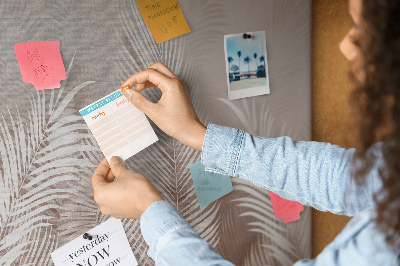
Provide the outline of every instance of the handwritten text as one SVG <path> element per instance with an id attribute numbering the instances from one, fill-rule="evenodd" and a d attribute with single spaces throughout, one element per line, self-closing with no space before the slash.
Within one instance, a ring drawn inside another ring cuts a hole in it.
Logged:
<path id="1" fill-rule="evenodd" d="M 92 117 L 93 121 L 94 120 L 101 116 L 105 116 L 105 113 L 104 112 L 100 112 L 99 114 Z"/>
<path id="2" fill-rule="evenodd" d="M 177 3 L 173 5 L 160 10 L 152 14 L 147 16 L 149 20 L 153 20 L 171 12 L 175 10 L 180 8 L 180 7 L 179 3 Z"/>
<path id="3" fill-rule="evenodd" d="M 118 107 L 122 105 L 124 105 L 124 104 L 129 102 L 129 100 L 125 98 L 126 99 L 120 100 L 122 101 L 115 102 L 117 106 Z"/>

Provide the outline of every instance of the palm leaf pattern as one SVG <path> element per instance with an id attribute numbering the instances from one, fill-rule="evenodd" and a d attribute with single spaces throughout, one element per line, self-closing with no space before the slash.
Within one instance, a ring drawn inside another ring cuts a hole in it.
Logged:
<path id="1" fill-rule="evenodd" d="M 262 262 L 285 265 L 309 254 L 296 254 L 293 243 L 298 242 L 303 243 L 302 239 L 294 239 L 290 234 L 286 233 L 287 225 L 283 225 L 274 218 L 272 208 L 267 191 L 261 191 L 255 186 L 234 181 L 234 189 L 243 196 L 224 203 L 228 209 L 234 213 L 238 210 L 246 210 L 236 216 L 220 211 L 220 203 L 212 204 L 203 210 L 199 210 L 190 176 L 188 166 L 199 159 L 199 154 L 166 135 L 153 124 L 160 141 L 148 148 L 148 152 L 138 154 L 126 163 L 130 168 L 149 177 L 166 199 L 173 204 L 203 238 L 208 241 L 226 258 L 238 264 L 245 265 L 257 265 L 253 263 Z M 177 48 L 188 47 L 198 50 L 204 49 L 201 41 L 209 39 L 204 36 L 209 33 L 205 24 L 221 23 L 221 15 L 224 9 L 214 2 L 205 1 L 198 5 L 192 6 L 190 10 L 198 10 L 198 14 L 189 14 L 193 16 L 202 16 L 201 25 L 196 24 L 198 36 L 192 37 L 191 33 L 183 38 L 177 38 L 161 44 L 156 45 L 141 17 L 137 6 L 131 2 L 127 4 L 121 2 L 119 14 L 121 29 L 116 29 L 119 39 L 122 44 L 121 59 L 116 64 L 122 82 L 132 74 L 141 71 L 156 61 L 161 60 L 187 83 L 193 104 L 201 120 L 207 122 L 209 119 L 204 112 L 208 103 L 199 94 L 198 82 L 192 67 L 192 53 Z M 265 136 L 280 136 L 284 133 L 296 137 L 285 123 L 278 125 L 269 108 L 265 105 L 261 105 L 254 99 L 238 100 L 240 107 L 235 107 L 234 103 L 221 99 L 235 114 L 239 123 L 237 127 L 246 129 L 249 133 Z M 125 227 L 127 234 L 140 263 L 152 263 L 145 254 L 147 246 L 141 238 L 139 231 L 139 224 L 135 221 L 126 221 Z M 247 224 L 247 230 L 256 236 L 249 248 L 244 248 L 244 240 L 249 239 L 241 221 L 236 221 L 238 217 L 248 216 L 247 221 L 254 221 Z M 266 233 L 272 230 L 263 232 L 257 226 L 257 222 L 264 226 L 275 224 L 277 244 Z M 148 98 L 155 103 L 161 96 L 159 89 L 150 89 L 143 93 Z M 222 35 L 216 30 L 210 34 L 215 34 L 215 39 Z M 232 243 L 229 239 L 238 239 L 237 245 Z M 302 219 L 302 226 L 310 221 Z M 231 251 L 234 244 L 238 253 Z M 263 197 L 253 197 L 255 192 Z M 310 249 L 308 245 L 304 250 Z"/>
<path id="2" fill-rule="evenodd" d="M 93 198 L 90 179 L 94 169 L 104 156 L 77 110 L 117 87 L 132 74 L 142 70 L 157 60 L 161 60 L 186 82 L 197 113 L 204 124 L 211 122 L 225 124 L 243 129 L 252 134 L 268 137 L 287 135 L 299 139 L 309 139 L 310 120 L 300 121 L 307 112 L 292 112 L 309 105 L 310 96 L 305 78 L 310 67 L 308 39 L 310 39 L 310 0 L 257 1 L 244 7 L 241 1 L 228 2 L 208 0 L 198 1 L 179 1 L 192 32 L 164 43 L 157 45 L 140 15 L 135 0 L 64 2 L 50 3 L 42 1 L 2 1 L 0 3 L 0 23 L 5 35 L 0 41 L 5 50 L 0 53 L 2 96 L 17 96 L 15 101 L 24 103 L 16 107 L 13 100 L 4 100 L 0 117 L 0 265 L 51 265 L 50 253 L 108 218 L 101 214 Z M 200 159 L 200 154 L 167 136 L 153 124 L 160 141 L 125 162 L 129 168 L 149 177 L 166 199 L 173 204 L 203 238 L 212 244 L 219 254 L 238 265 L 284 265 L 310 255 L 310 217 L 308 208 L 303 212 L 301 220 L 286 225 L 273 217 L 268 192 L 239 179 L 233 178 L 234 191 L 203 209 L 198 206 L 188 166 Z M 242 23 L 241 16 L 246 17 L 252 5 L 251 16 L 257 17 L 269 38 L 267 42 L 269 71 L 271 95 L 229 102 L 215 99 L 225 96 L 224 61 L 222 35 L 252 29 L 249 23 Z M 62 58 L 71 60 L 67 70 L 68 81 L 63 81 L 60 89 L 36 92 L 31 89 L 22 97 L 18 97 L 29 86 L 22 81 L 12 48 L 15 43 L 50 38 L 62 41 Z M 140 234 L 139 221 L 123 219 L 123 224 L 129 241 L 140 265 L 155 265 L 146 254 L 148 247 Z M 159 89 L 151 88 L 143 94 L 152 101 L 157 101 L 161 95 Z M 240 16 L 226 11 L 228 7 L 241 12 Z M 80 83 L 87 80 L 96 80 L 96 89 L 91 81 Z M 292 43 L 300 44 L 294 50 Z"/>
<path id="3" fill-rule="evenodd" d="M 62 230 L 62 224 L 71 220 L 71 216 L 66 216 L 61 224 L 60 218 L 67 213 L 70 206 L 83 205 L 89 210 L 97 209 L 93 202 L 83 197 L 79 189 L 73 190 L 68 189 L 62 185 L 67 181 L 72 187 L 81 181 L 77 178 L 84 168 L 93 168 L 93 164 L 76 155 L 80 152 L 87 152 L 99 150 L 95 145 L 82 145 L 81 140 L 88 137 L 87 128 L 80 118 L 68 105 L 76 94 L 83 88 L 94 82 L 84 82 L 71 89 L 66 85 L 68 80 L 64 80 L 59 90 L 37 92 L 37 97 L 30 99 L 31 107 L 27 119 L 23 119 L 17 108 L 16 115 L 12 115 L 9 110 L 9 123 L 3 115 L 0 125 L 0 148 L 1 160 L 0 183 L 2 195 L 0 202 L 0 255 L 0 265 L 7 265 L 16 264 L 47 265 L 51 263 L 48 254 L 59 246 L 59 241 L 64 235 L 64 231 L 68 231 L 68 235 L 74 235 L 74 229 Z M 73 57 L 67 71 L 67 77 L 73 64 Z"/>
<path id="4" fill-rule="evenodd" d="M 248 231 L 257 233 L 258 239 L 252 247 L 244 258 L 243 265 L 290 265 L 300 258 L 309 256 L 308 251 L 311 245 L 308 236 L 311 232 L 310 223 L 310 208 L 305 207 L 300 220 L 287 224 L 275 218 L 268 191 L 267 191 L 239 178 L 234 179 L 234 190 L 244 192 L 244 195 L 230 201 L 237 207 L 246 210 L 239 214 L 239 217 L 247 217 Z M 294 139 L 299 139 L 298 135 L 284 122 L 281 127 L 276 125 L 275 118 L 266 104 L 258 106 L 253 98 L 233 102 L 225 99 L 218 99 L 231 109 L 237 119 L 235 127 L 240 128 L 253 135 L 268 137 L 290 136 Z M 291 227 L 294 227 L 299 230 L 287 230 Z M 289 232 L 302 232 L 295 235 Z"/>
<path id="5" fill-rule="evenodd" d="M 126 165 L 131 169 L 147 176 L 161 193 L 166 200 L 174 205 L 181 214 L 203 238 L 215 247 L 219 243 L 218 232 L 220 218 L 218 214 L 219 203 L 212 204 L 201 210 L 197 201 L 188 166 L 200 160 L 200 153 L 186 146 L 163 133 L 156 125 L 152 124 L 159 138 L 158 142 L 147 148 L 146 152 L 142 152 L 127 161 Z M 122 43 L 121 58 L 117 64 L 122 83 L 132 74 L 143 70 L 148 66 L 159 60 L 170 66 L 174 66 L 171 70 L 187 82 L 193 104 L 198 113 L 200 119 L 207 119 L 201 111 L 198 100 L 199 91 L 196 85 L 194 73 L 190 63 L 191 57 L 184 57 L 184 52 L 176 47 L 184 47 L 185 38 L 176 38 L 164 43 L 157 45 L 151 36 L 144 22 L 140 18 L 139 9 L 130 1 L 128 5 L 121 4 L 119 15 L 122 33 L 119 33 L 120 29 L 116 29 L 119 38 Z M 140 264 L 152 264 L 145 252 L 148 248 L 140 234 L 138 221 L 125 221 L 124 226 L 131 244 Z M 160 98 L 162 93 L 157 89 L 150 89 L 143 93 L 147 98 L 154 102 Z"/>

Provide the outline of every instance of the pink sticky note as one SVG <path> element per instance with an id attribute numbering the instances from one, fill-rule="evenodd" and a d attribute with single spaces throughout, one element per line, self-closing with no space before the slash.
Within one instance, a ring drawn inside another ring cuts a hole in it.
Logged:
<path id="1" fill-rule="evenodd" d="M 300 203 L 294 201 L 290 201 L 283 198 L 277 195 L 272 192 L 270 192 L 270 196 L 275 216 L 277 219 L 281 219 L 286 223 L 292 222 L 297 220 L 300 219 L 300 213 L 304 210 L 304 206 Z"/>
<path id="2" fill-rule="evenodd" d="M 39 42 L 16 43 L 14 47 L 22 76 L 25 83 L 32 83 L 37 90 L 60 88 L 60 81 L 66 79 L 66 74 L 60 51 L 60 41 L 37 41 Z"/>

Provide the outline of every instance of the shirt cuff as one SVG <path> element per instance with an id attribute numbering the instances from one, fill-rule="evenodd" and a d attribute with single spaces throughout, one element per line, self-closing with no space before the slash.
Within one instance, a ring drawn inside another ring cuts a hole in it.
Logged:
<path id="1" fill-rule="evenodd" d="M 220 174 L 236 177 L 241 153 L 243 149 L 244 137 L 245 132 L 240 130 L 213 124 L 209 124 L 206 133 L 202 149 L 201 161 L 204 166 L 206 171 L 213 172 Z"/>
<path id="2" fill-rule="evenodd" d="M 161 200 L 152 203 L 145 211 L 141 216 L 140 221 L 141 232 L 145 240 L 149 246 L 148 254 L 154 261 L 157 254 L 157 246 L 160 240 L 164 235 L 170 231 L 176 230 L 182 227 L 187 227 L 191 228 L 189 224 L 186 221 L 171 204 L 163 200 Z"/>

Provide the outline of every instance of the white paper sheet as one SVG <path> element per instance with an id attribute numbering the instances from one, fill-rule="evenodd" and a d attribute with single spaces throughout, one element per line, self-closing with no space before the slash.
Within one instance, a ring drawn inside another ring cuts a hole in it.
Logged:
<path id="1" fill-rule="evenodd" d="M 113 156 L 117 156 L 125 160 L 157 141 L 158 139 L 145 115 L 132 104 L 128 100 L 119 90 L 118 90 L 93 103 L 80 110 L 80 112 L 108 161 Z"/>
<path id="2" fill-rule="evenodd" d="M 106 266 L 123 265 L 136 266 L 138 264 L 127 239 L 124 229 L 120 220 L 114 218 L 110 218 L 106 221 L 87 232 L 89 234 L 93 237 L 91 241 L 83 238 L 84 231 L 81 235 L 65 245 L 51 253 L 52 260 L 56 266 Z"/>

